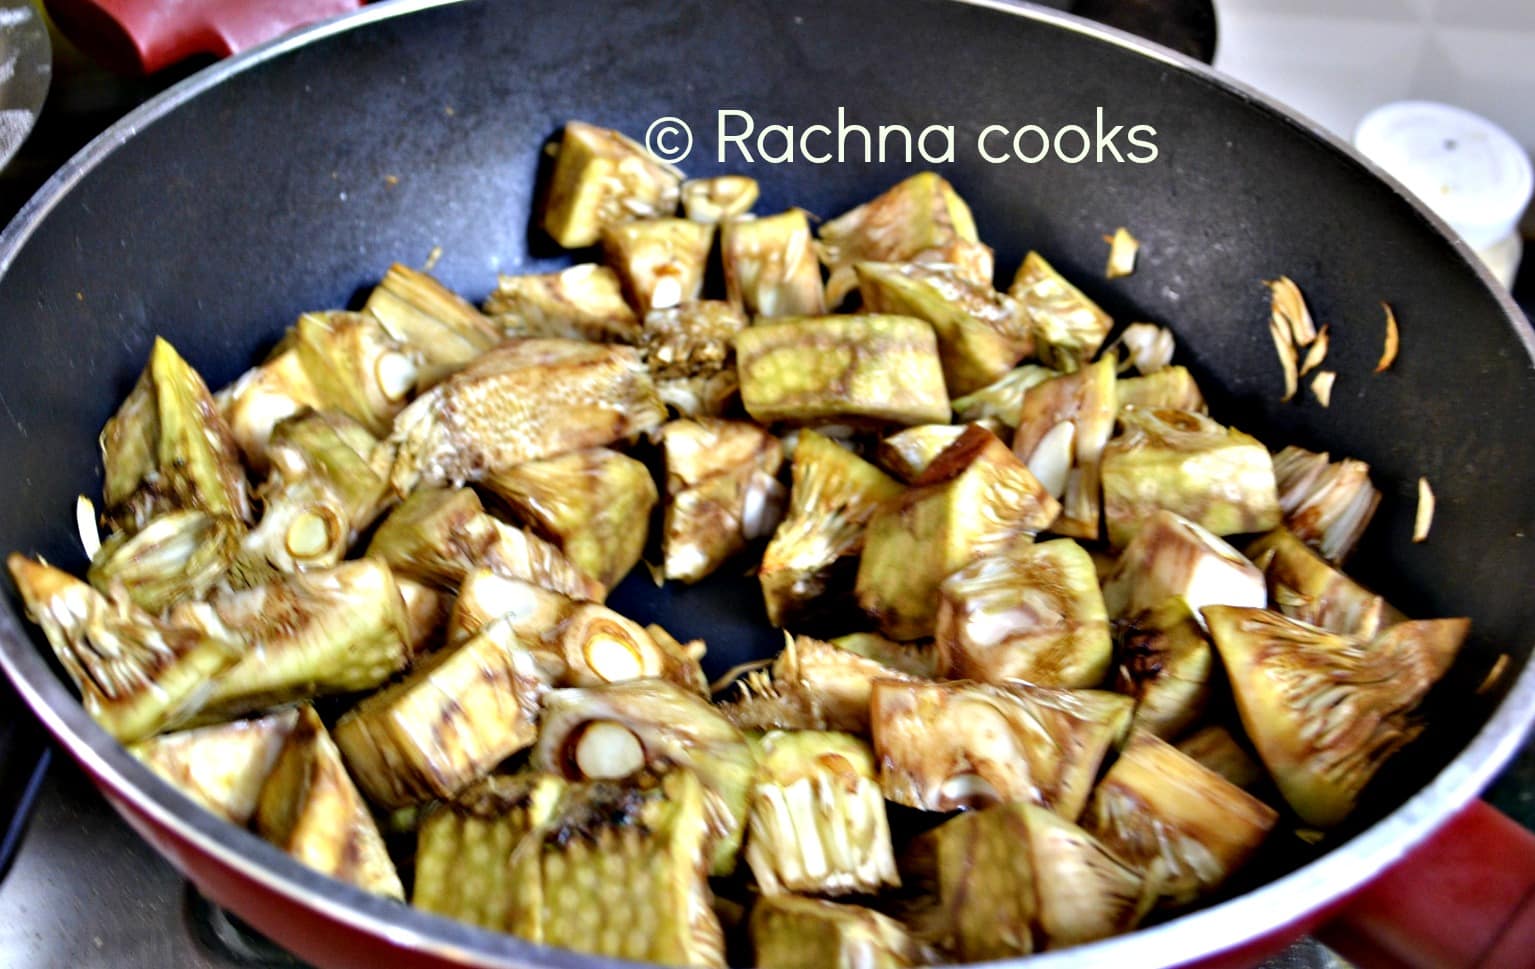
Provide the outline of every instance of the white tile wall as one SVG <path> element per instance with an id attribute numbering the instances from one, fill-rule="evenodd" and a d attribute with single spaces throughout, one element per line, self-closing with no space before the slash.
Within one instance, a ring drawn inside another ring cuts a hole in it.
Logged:
<path id="1" fill-rule="evenodd" d="M 1418 97 L 1452 103 L 1484 115 L 1504 127 L 1529 150 L 1535 151 L 1535 0 L 1215 0 L 1220 32 L 1216 66 L 1287 103 L 1346 138 L 1366 111 L 1383 102 Z"/>

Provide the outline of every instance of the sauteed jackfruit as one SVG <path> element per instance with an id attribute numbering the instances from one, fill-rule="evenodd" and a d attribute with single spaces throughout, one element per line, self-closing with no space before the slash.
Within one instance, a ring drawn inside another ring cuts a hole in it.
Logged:
<path id="1" fill-rule="evenodd" d="M 1364 461 L 1266 445 L 1208 410 L 1193 372 L 1174 364 L 1174 329 L 1115 320 L 1035 252 L 1004 293 L 966 201 L 938 174 L 922 173 L 823 223 L 801 209 L 752 215 L 758 185 L 742 175 L 690 181 L 619 133 L 572 121 L 562 133 L 541 226 L 556 242 L 605 257 L 554 273 L 501 277 L 481 310 L 416 268 L 391 266 L 361 311 L 307 311 L 262 362 L 216 394 L 167 340 L 156 340 L 143 376 L 101 433 L 104 496 L 81 503 L 84 579 L 19 552 L 7 560 L 13 581 L 93 719 L 198 807 L 255 832 L 322 873 L 434 913 L 552 946 L 671 965 L 908 966 L 1024 955 L 1098 940 L 1241 890 L 1244 867 L 1343 825 L 1385 763 L 1423 730 L 1418 708 L 1469 635 L 1467 619 L 1410 618 L 1340 571 L 1380 498 Z M 781 653 L 708 682 L 708 642 L 604 604 L 643 561 L 657 583 L 697 583 L 722 570 L 755 574 L 762 601 L 736 604 L 784 633 Z"/>

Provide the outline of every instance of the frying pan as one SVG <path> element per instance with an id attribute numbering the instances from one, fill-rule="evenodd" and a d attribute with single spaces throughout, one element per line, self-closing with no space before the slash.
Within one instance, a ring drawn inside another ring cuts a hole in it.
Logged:
<path id="1" fill-rule="evenodd" d="M 1352 822 L 1317 847 L 1277 842 L 1250 878 L 1221 903 L 1117 939 L 1036 957 L 1029 966 L 1245 966 L 1331 916 L 1353 913 L 1352 936 L 1382 951 L 1417 951 L 1422 965 L 1525 964 L 1516 934 L 1494 938 L 1535 882 L 1535 850 L 1490 809 L 1467 806 L 1517 748 L 1534 715 L 1535 462 L 1525 436 L 1535 425 L 1535 335 L 1509 300 L 1435 218 L 1329 136 L 1194 62 L 1063 15 L 993 2 L 921 0 L 684 0 L 658 7 L 612 0 L 542 4 L 413 0 L 368 8 L 198 74 L 109 130 L 53 179 L 0 237 L 0 454 L 0 545 L 83 567 L 69 523 L 73 495 L 100 487 L 94 435 L 132 385 L 155 334 L 164 334 L 218 387 L 248 367 L 300 310 L 353 303 L 392 260 L 419 262 L 440 245 L 437 273 L 449 286 L 479 298 L 500 271 L 544 271 L 567 260 L 529 226 L 544 141 L 571 117 L 641 133 L 663 115 L 688 120 L 697 135 L 690 174 L 742 170 L 763 182 L 762 212 L 798 204 L 824 216 L 843 211 L 925 164 L 896 159 L 818 164 L 719 163 L 714 119 L 721 107 L 751 111 L 759 124 L 835 124 L 838 108 L 862 124 L 955 125 L 959 151 L 939 168 L 969 201 L 1005 272 L 1035 247 L 1121 321 L 1148 319 L 1171 324 L 1216 413 L 1267 440 L 1357 456 L 1371 462 L 1385 498 L 1353 566 L 1358 577 L 1415 615 L 1472 615 L 1475 640 L 1429 704 L 1432 729 L 1381 776 Z M 90 723 L 12 595 L 0 613 L 0 662 L 27 703 L 131 823 L 212 898 L 310 960 L 328 966 L 600 966 L 606 963 L 457 925 L 374 898 L 306 870 L 267 844 L 199 812 Z M 616 590 L 615 606 L 709 641 L 716 672 L 768 647 L 755 589 L 740 583 L 656 592 L 641 579 Z M 1153 163 L 987 163 L 965 144 L 987 125 L 1092 126 L 1099 107 L 1111 124 L 1154 126 L 1159 153 Z M 1335 334 L 1328 365 L 1340 374 L 1329 410 L 1307 399 L 1283 404 L 1261 279 L 1293 276 Z M 1124 224 L 1144 243 L 1135 275 L 1104 282 L 1102 234 Z M 1403 352 L 1389 373 L 1370 374 L 1381 347 L 1380 299 L 1403 320 Z M 1440 502 L 1429 542 L 1409 541 L 1417 476 L 1432 480 Z M 1432 909 L 1434 918 L 1391 919 L 1393 900 Z M 1481 693 L 1476 687 L 1504 652 L 1507 670 Z M 1387 887 L 1349 899 L 1385 872 Z"/>

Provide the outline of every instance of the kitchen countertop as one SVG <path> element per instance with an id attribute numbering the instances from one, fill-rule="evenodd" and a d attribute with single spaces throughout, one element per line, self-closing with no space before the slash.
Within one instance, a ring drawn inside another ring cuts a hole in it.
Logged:
<path id="1" fill-rule="evenodd" d="M 272 946 L 250 938 L 200 898 L 168 864 L 127 828 L 78 770 L 62 755 L 55 757 L 16 860 L 0 885 L 0 965 L 95 967 L 187 967 L 191 969 L 290 969 L 300 965 Z M 49 174 L 93 136 L 132 107 L 200 66 L 192 63 L 150 80 L 124 80 L 94 69 L 66 50 L 59 51 L 55 84 L 36 131 L 0 179 L 0 222 L 7 221 Z M 1535 828 L 1535 752 L 1528 748 L 1489 790 L 1488 800 L 1529 827 Z M 1266 969 L 1320 969 L 1338 964 L 1322 947 L 1306 940 L 1267 965 Z M 1535 257 L 1533 253 L 1515 290 L 1528 310 L 1535 305 Z"/>

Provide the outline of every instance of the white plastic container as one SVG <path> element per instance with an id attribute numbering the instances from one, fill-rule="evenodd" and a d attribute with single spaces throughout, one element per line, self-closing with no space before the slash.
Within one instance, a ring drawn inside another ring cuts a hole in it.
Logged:
<path id="1" fill-rule="evenodd" d="M 1535 177 L 1528 154 L 1510 135 L 1487 119 L 1457 107 L 1428 101 L 1400 101 L 1375 108 L 1360 121 L 1353 140 L 1357 148 L 1411 190 L 1464 238 L 1505 286 L 1511 286 L 1523 251 L 1517 227 L 1535 189 Z"/>

